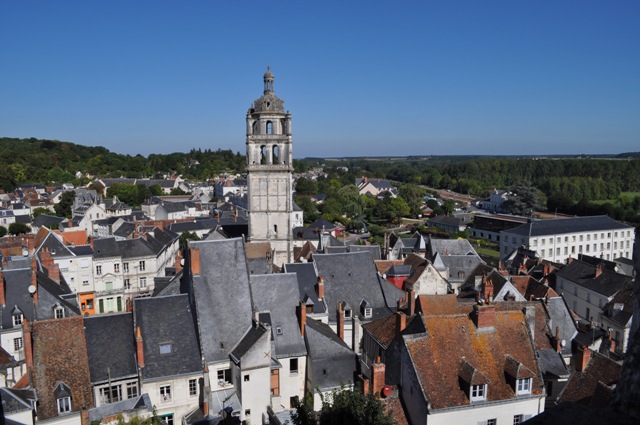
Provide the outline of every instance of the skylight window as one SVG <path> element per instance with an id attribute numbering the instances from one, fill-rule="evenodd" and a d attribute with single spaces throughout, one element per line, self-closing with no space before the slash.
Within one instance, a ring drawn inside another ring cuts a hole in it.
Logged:
<path id="1" fill-rule="evenodd" d="M 170 343 L 162 343 L 164 344 L 160 344 L 159 348 L 160 352 L 160 354 L 170 354 L 172 351 L 172 344 Z"/>

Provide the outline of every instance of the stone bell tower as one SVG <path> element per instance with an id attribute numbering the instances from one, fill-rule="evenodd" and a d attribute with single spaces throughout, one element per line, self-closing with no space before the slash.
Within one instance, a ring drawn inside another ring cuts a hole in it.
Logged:
<path id="1" fill-rule="evenodd" d="M 284 101 L 274 95 L 274 76 L 269 67 L 264 76 L 264 91 L 262 97 L 254 101 L 246 116 L 246 143 L 249 225 L 249 241 L 254 242 L 269 242 L 275 251 L 274 264 L 281 265 L 292 260 L 292 224 L 291 220 L 292 204 L 292 154 L 291 113 L 284 111 Z"/>

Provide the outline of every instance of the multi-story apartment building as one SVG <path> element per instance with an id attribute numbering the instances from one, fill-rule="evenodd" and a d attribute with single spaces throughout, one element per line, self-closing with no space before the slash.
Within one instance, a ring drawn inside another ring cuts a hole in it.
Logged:
<path id="1" fill-rule="evenodd" d="M 514 250 L 521 246 L 536 251 L 541 258 L 556 262 L 565 262 L 569 257 L 576 258 L 580 254 L 595 256 L 608 260 L 612 260 L 620 257 L 631 258 L 633 250 L 635 232 L 633 227 L 616 221 L 607 216 L 590 216 L 559 219 L 543 220 L 533 220 L 520 226 L 500 232 L 500 253 L 502 258 L 506 257 Z"/>

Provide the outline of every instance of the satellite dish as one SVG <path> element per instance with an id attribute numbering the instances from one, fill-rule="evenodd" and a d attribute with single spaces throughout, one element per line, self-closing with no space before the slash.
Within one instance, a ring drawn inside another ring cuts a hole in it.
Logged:
<path id="1" fill-rule="evenodd" d="M 183 257 L 180 261 L 180 265 L 184 267 L 185 261 Z"/>
<path id="2" fill-rule="evenodd" d="M 566 346 L 566 340 L 563 339 L 561 342 L 561 346 L 564 347 Z"/>
<path id="3" fill-rule="evenodd" d="M 30 285 L 28 288 L 29 293 L 32 295 L 36 292 L 37 289 L 35 285 Z"/>

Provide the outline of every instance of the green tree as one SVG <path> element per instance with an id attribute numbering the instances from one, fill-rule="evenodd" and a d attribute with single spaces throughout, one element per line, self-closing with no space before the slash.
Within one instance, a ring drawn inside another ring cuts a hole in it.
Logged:
<path id="1" fill-rule="evenodd" d="M 72 208 L 75 201 L 75 191 L 65 191 L 61 196 L 59 204 L 54 205 L 54 209 L 57 216 L 62 217 L 71 218 L 72 212 Z"/>
<path id="2" fill-rule="evenodd" d="M 9 226 L 9 233 L 13 235 L 27 234 L 27 233 L 31 232 L 31 227 L 28 225 L 23 223 L 15 222 L 16 223 L 11 223 Z"/>
<path id="3" fill-rule="evenodd" d="M 406 202 L 409 207 L 411 216 L 416 216 L 421 213 L 421 208 L 423 204 L 423 199 L 426 194 L 426 189 L 420 187 L 415 185 L 410 184 L 406 184 L 399 187 L 399 194 Z"/>
<path id="4" fill-rule="evenodd" d="M 34 219 L 43 214 L 48 215 L 46 214 L 51 214 L 51 211 L 48 209 L 43 207 L 39 207 L 34 209 L 32 215 L 33 219 Z"/>
<path id="5" fill-rule="evenodd" d="M 318 193 L 318 185 L 316 181 L 311 179 L 308 179 L 304 177 L 301 177 L 296 180 L 295 189 L 297 195 L 312 195 Z"/>
<path id="6" fill-rule="evenodd" d="M 179 187 L 175 187 L 177 188 L 172 189 L 170 193 L 170 195 L 174 196 L 187 195 L 187 193 L 180 188 Z"/>
<path id="7" fill-rule="evenodd" d="M 0 226 L 0 237 L 3 237 L 8 233 L 7 228 L 6 228 L 2 226 Z"/>
<path id="8" fill-rule="evenodd" d="M 312 425 L 317 423 L 321 425 L 393 425 L 393 420 L 390 412 L 386 412 L 385 407 L 377 396 L 370 394 L 365 395 L 359 390 L 344 389 L 332 391 L 330 396 L 322 397 L 322 407 L 319 413 L 319 420 L 316 421 L 318 415 L 312 410 L 312 400 L 309 394 L 302 404 L 296 400 L 294 404 L 294 410 L 291 415 L 293 425 Z"/>
<path id="9" fill-rule="evenodd" d="M 186 231 L 181 234 L 179 238 L 179 246 L 181 250 L 184 250 L 188 248 L 188 241 L 190 240 L 197 241 L 202 239 L 196 234 L 191 232 Z"/>

